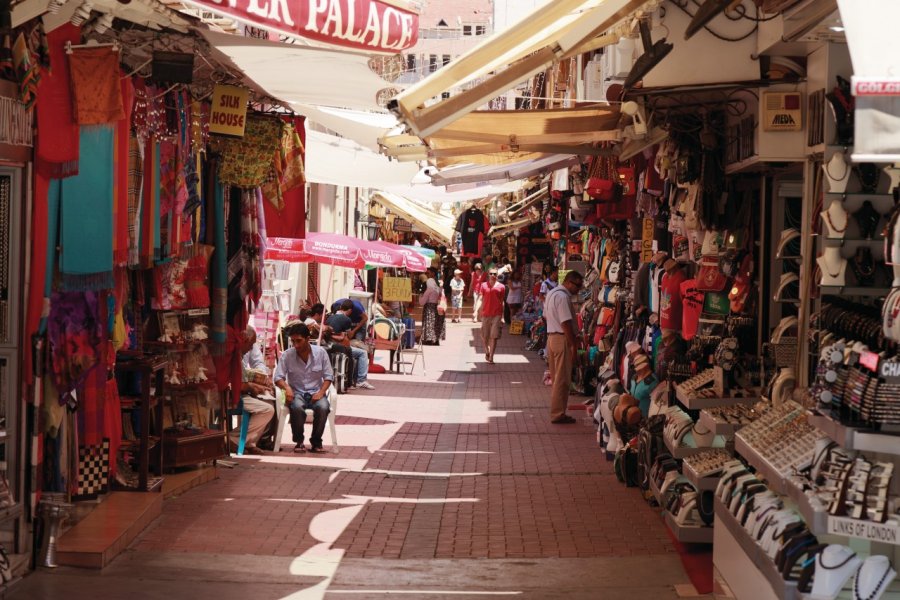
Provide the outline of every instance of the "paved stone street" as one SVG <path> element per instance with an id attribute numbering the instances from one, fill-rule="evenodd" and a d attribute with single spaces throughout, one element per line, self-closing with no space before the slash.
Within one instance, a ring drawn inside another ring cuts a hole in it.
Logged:
<path id="1" fill-rule="evenodd" d="M 340 396 L 337 411 L 339 454 L 294 455 L 288 429 L 283 453 L 239 458 L 235 469 L 220 468 L 218 479 L 165 502 L 163 515 L 103 573 L 67 568 L 32 575 L 12 590 L 12 600 L 104 598 L 274 599 L 443 598 L 502 596 L 538 598 L 675 599 L 675 585 L 689 582 L 660 517 L 635 491 L 619 484 L 597 447 L 594 428 L 581 423 L 584 411 L 571 412 L 580 422 L 572 425 L 549 424 L 548 389 L 542 383 L 544 364 L 535 353 L 523 351 L 524 337 L 503 335 L 494 365 L 485 364 L 476 325 L 448 323 L 448 340 L 439 347 L 425 347 L 427 374 L 371 376 L 375 389 Z"/>

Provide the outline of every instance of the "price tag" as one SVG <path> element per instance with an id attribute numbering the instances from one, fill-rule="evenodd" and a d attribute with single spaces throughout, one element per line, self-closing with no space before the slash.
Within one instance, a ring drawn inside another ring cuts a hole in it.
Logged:
<path id="1" fill-rule="evenodd" d="M 860 364 L 868 369 L 874 373 L 878 373 L 878 368 L 880 357 L 877 353 L 875 353 L 868 351 L 864 351 L 860 356 L 859 360 Z"/>

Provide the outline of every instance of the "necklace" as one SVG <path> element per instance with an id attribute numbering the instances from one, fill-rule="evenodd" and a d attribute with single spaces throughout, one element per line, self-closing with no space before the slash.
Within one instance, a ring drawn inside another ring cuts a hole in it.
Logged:
<path id="1" fill-rule="evenodd" d="M 847 230 L 849 223 L 849 219 L 846 212 L 844 213 L 845 217 L 845 222 L 842 228 L 838 228 L 834 223 L 831 216 L 831 210 L 829 206 L 829 209 L 825 211 L 825 217 L 830 229 L 836 233 L 843 233 Z"/>
<path id="2" fill-rule="evenodd" d="M 889 562 L 884 572 L 876 585 L 872 590 L 870 594 L 864 597 L 861 595 L 859 590 L 860 576 L 862 569 L 865 564 L 864 562 L 858 569 L 854 578 L 853 593 L 854 600 L 873 600 L 877 595 L 888 576 L 893 571 Z"/>
<path id="3" fill-rule="evenodd" d="M 849 175 L 851 169 L 847 164 L 842 155 L 836 153 L 829 162 L 823 165 L 823 167 L 827 177 L 834 182 L 840 182 L 846 179 Z M 844 169 L 843 175 L 840 177 L 835 177 L 831 172 L 829 168 L 833 162 L 835 162 L 838 161 L 843 165 Z"/>
<path id="4" fill-rule="evenodd" d="M 823 568 L 827 570 L 835 570 L 840 568 L 844 566 L 852 560 L 857 554 L 851 550 L 850 553 L 843 561 L 838 564 L 831 566 L 826 565 L 823 559 L 824 551 L 817 555 L 817 561 L 819 565 Z M 842 549 L 845 547 L 841 547 Z"/>
<path id="5" fill-rule="evenodd" d="M 839 277 L 846 263 L 842 262 L 839 266 L 838 271 L 839 272 L 832 274 L 828 268 L 829 262 L 827 255 L 823 253 L 822 257 L 823 261 L 822 261 L 826 268 L 824 270 L 825 272 L 830 278 L 835 279 Z"/>
<path id="6" fill-rule="evenodd" d="M 862 187 L 862 191 L 865 193 L 875 193 L 880 177 L 881 171 L 872 163 L 863 163 L 856 166 L 857 176 Z"/>

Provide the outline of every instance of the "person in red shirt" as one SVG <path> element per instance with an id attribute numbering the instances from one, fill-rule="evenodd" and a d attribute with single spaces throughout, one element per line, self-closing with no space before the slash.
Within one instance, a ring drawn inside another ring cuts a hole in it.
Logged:
<path id="1" fill-rule="evenodd" d="M 501 335 L 506 286 L 498 282 L 498 273 L 496 267 L 492 267 L 489 271 L 487 281 L 481 284 L 480 291 L 482 302 L 482 324 L 481 333 L 485 351 L 486 363 L 493 364 L 494 353 L 497 341 Z"/>

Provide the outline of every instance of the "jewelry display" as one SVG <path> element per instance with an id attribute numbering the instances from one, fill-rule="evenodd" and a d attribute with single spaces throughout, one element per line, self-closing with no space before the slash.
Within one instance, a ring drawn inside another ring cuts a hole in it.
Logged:
<path id="1" fill-rule="evenodd" d="M 873 163 L 859 163 L 854 168 L 861 187 L 861 192 L 867 194 L 872 194 L 876 193 L 882 171 Z"/>
<path id="2" fill-rule="evenodd" d="M 829 92 L 825 96 L 835 121 L 835 128 L 836 132 L 835 143 L 844 146 L 853 145 L 855 104 L 855 99 L 852 95 L 850 82 L 837 74 L 835 87 Z"/>
<path id="3" fill-rule="evenodd" d="M 853 584 L 853 600 L 876 600 L 881 597 L 884 592 L 895 578 L 897 574 L 886 556 L 873 555 L 866 558 L 857 570 Z"/>
<path id="4" fill-rule="evenodd" d="M 828 184 L 828 191 L 831 193 L 845 193 L 851 171 L 851 167 L 842 153 L 835 153 L 828 162 L 823 164 L 823 171 Z"/>
<path id="5" fill-rule="evenodd" d="M 876 263 L 870 248 L 866 247 L 858 247 L 850 264 L 858 285 L 866 287 L 874 284 L 876 268 Z"/>
<path id="6" fill-rule="evenodd" d="M 826 227 L 826 233 L 827 237 L 832 239 L 843 238 L 846 231 L 849 225 L 849 216 L 842 203 L 839 199 L 835 199 L 829 204 L 828 208 L 820 213 L 822 220 Z"/>
<path id="7" fill-rule="evenodd" d="M 810 598 L 816 600 L 834 600 L 846 583 L 863 562 L 851 548 L 837 544 L 830 544 L 816 558 L 814 581 Z"/>
<path id="8" fill-rule="evenodd" d="M 878 232 L 877 226 L 881 219 L 881 214 L 876 210 L 871 201 L 865 200 L 860 208 L 853 213 L 853 218 L 859 229 L 861 238 L 871 240 Z"/>
<path id="9" fill-rule="evenodd" d="M 824 286 L 845 286 L 845 274 L 848 262 L 840 253 L 840 248 L 834 247 L 826 247 L 821 255 L 816 260 L 822 272 L 822 279 L 821 284 Z"/>

